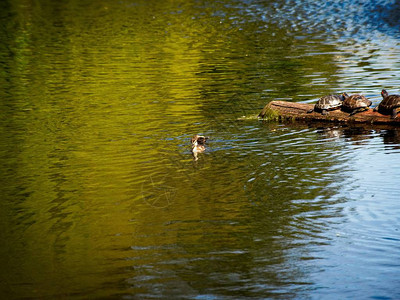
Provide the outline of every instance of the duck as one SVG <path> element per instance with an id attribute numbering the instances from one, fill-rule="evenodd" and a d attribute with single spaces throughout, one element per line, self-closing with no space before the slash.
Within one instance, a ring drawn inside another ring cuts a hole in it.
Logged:
<path id="1" fill-rule="evenodd" d="M 205 151 L 205 144 L 208 139 L 208 137 L 203 136 L 195 134 L 191 139 L 191 152 L 194 153 L 200 153 Z"/>

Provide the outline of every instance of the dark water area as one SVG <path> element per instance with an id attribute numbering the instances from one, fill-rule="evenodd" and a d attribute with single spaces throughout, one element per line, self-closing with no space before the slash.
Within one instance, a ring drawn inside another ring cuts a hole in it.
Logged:
<path id="1" fill-rule="evenodd" d="M 271 99 L 313 103 L 324 94 L 343 92 L 364 94 L 378 105 L 382 87 L 393 93 L 400 93 L 400 6 L 398 1 L 294 1 L 36 1 L 18 0 L 0 2 L 0 298 L 9 299 L 400 299 L 400 129 L 390 127 L 266 122 L 253 118 Z M 190 137 L 196 133 L 210 136 L 206 151 L 195 161 L 190 152 Z"/>

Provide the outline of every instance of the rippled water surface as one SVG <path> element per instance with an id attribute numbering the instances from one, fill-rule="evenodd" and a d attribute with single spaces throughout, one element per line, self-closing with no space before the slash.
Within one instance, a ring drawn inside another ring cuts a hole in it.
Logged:
<path id="1" fill-rule="evenodd" d="M 380 100 L 380 89 L 385 88 L 391 93 L 400 93 L 400 4 L 395 1 L 304 1 L 290 0 L 260 1 L 17 1 L 1 1 L 0 14 L 0 265 L 0 295 L 2 299 L 383 299 L 400 299 L 400 129 L 387 127 L 268 123 L 253 118 L 270 100 L 313 102 L 323 94 L 343 92 L 365 94 L 376 105 Z M 190 153 L 189 140 L 196 132 L 210 137 L 206 152 L 195 161 Z"/>

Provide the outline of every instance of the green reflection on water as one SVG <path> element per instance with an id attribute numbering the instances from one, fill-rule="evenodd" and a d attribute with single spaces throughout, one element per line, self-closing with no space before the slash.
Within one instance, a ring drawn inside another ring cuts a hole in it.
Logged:
<path id="1" fill-rule="evenodd" d="M 245 125 L 234 121 L 240 115 L 256 114 L 266 101 L 276 98 L 302 100 L 328 92 L 324 85 L 308 86 L 317 76 L 331 81 L 330 86 L 335 86 L 335 66 L 331 48 L 313 39 L 296 39 L 287 34 L 286 30 L 263 22 L 250 22 L 228 3 L 157 1 L 122 2 L 100 1 L 72 1 L 57 3 L 50 1 L 11 1 L 2 3 L 0 95 L 2 199 L 1 222 L 3 244 L 0 248 L 4 294 L 14 297 L 49 297 L 89 295 L 99 297 L 127 294 L 172 294 L 177 291 L 189 295 L 207 293 L 235 295 L 235 285 L 250 296 L 258 294 L 250 287 L 260 285 L 260 295 L 276 288 L 287 288 L 287 294 L 296 293 L 306 272 L 291 265 L 302 258 L 287 256 L 286 249 L 293 234 L 291 200 L 313 198 L 324 186 L 310 188 L 311 180 L 300 183 L 300 179 L 314 176 L 308 164 L 286 156 L 273 146 L 262 149 L 274 155 L 261 157 L 249 149 L 244 157 L 231 142 L 246 130 Z M 193 162 L 186 145 L 190 135 L 197 132 L 213 132 L 215 151 L 202 156 L 198 163 Z M 304 211 L 321 209 L 301 204 L 297 209 Z M 321 167 L 323 171 L 335 163 L 332 159 Z M 266 134 L 258 132 L 252 137 L 255 141 Z M 309 151 L 306 162 L 313 158 L 311 144 Z M 265 145 L 275 142 L 266 138 Z M 330 192 L 323 190 L 328 199 Z"/>

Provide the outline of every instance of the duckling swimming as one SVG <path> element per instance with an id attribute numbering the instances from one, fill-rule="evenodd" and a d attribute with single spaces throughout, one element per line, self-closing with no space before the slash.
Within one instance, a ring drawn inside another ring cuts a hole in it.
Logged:
<path id="1" fill-rule="evenodd" d="M 191 151 L 194 153 L 200 153 L 205 151 L 205 144 L 208 138 L 209 137 L 202 136 L 195 134 L 191 139 Z"/>
<path id="2" fill-rule="evenodd" d="M 200 153 L 204 152 L 206 148 L 205 146 L 206 140 L 207 142 L 208 137 L 202 136 L 195 134 L 191 139 L 191 151 L 196 161 L 198 159 L 197 156 L 198 153 Z"/>

